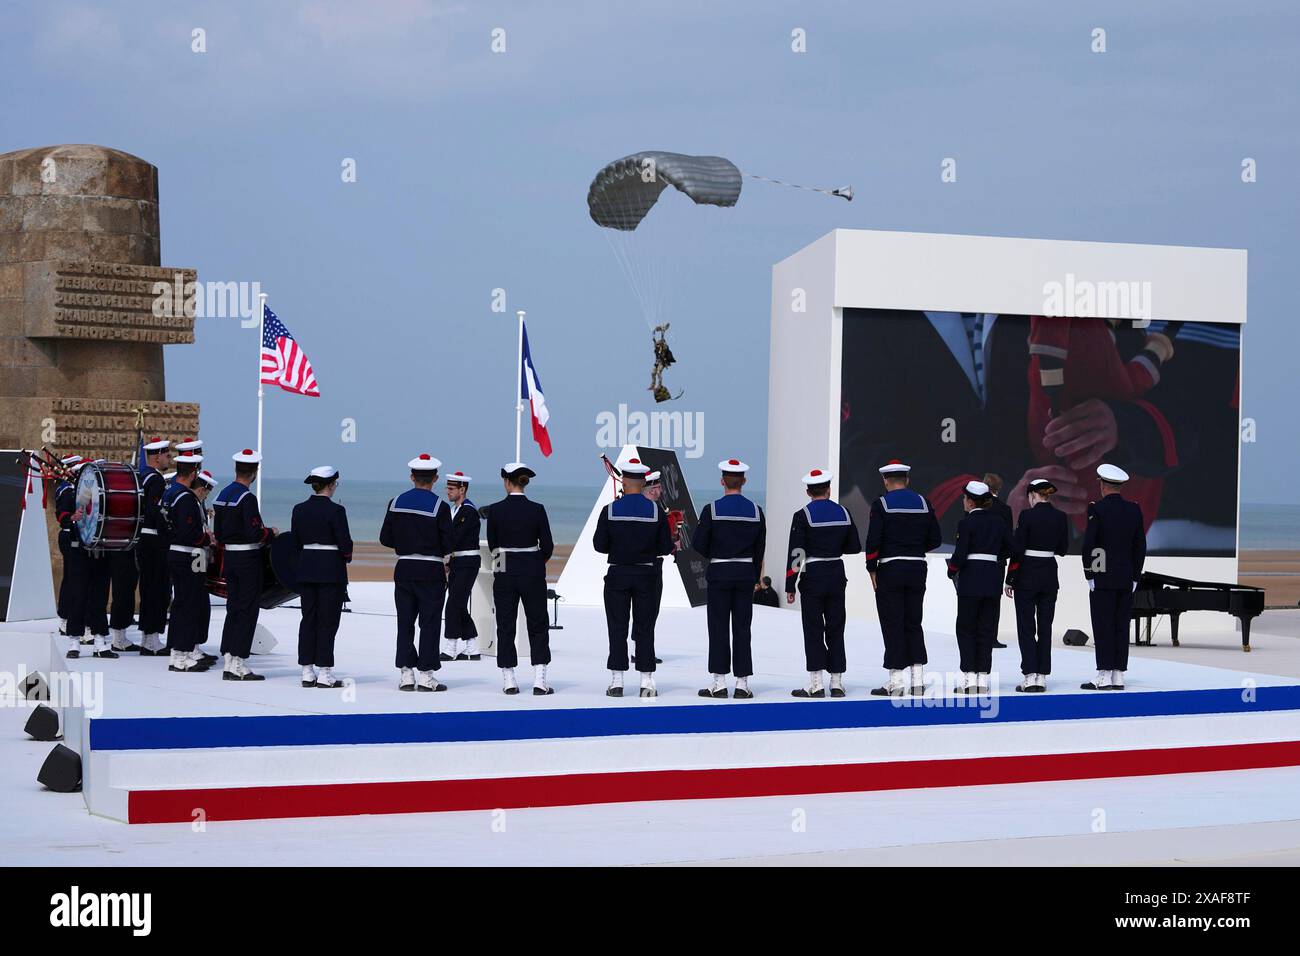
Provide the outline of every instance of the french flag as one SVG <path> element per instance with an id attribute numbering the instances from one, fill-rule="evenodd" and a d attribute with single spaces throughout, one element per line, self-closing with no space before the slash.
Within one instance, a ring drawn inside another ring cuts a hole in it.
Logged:
<path id="1" fill-rule="evenodd" d="M 549 414 L 541 384 L 532 360 L 526 329 L 521 322 L 522 342 L 522 355 L 520 389 L 520 399 L 529 404 L 533 436 L 544 456 L 548 458 L 553 450 L 547 429 Z"/>

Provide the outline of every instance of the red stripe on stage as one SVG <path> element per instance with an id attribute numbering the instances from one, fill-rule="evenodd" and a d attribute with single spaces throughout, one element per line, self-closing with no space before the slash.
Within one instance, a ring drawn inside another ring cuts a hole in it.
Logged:
<path id="1" fill-rule="evenodd" d="M 1300 741 L 1202 747 L 809 766 L 602 773 L 434 781 L 386 782 L 184 790 L 137 790 L 129 793 L 128 816 L 129 823 L 193 822 L 199 810 L 210 821 L 567 806 L 625 802 L 753 797 L 988 785 L 1300 766 Z"/>

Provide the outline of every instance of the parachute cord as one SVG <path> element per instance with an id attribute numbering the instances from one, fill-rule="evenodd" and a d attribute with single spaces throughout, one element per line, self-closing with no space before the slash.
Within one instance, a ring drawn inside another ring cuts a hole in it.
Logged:
<path id="1" fill-rule="evenodd" d="M 832 188 L 816 187 L 791 183 L 747 172 L 742 171 L 742 175 L 749 178 L 797 189 L 818 192 L 829 196 L 842 198 L 852 202 L 853 194 L 852 186 L 830 189 Z"/>

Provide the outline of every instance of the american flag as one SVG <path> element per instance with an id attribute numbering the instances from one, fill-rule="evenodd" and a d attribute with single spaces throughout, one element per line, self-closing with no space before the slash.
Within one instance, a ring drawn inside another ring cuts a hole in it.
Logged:
<path id="1" fill-rule="evenodd" d="M 319 390 L 310 362 L 287 328 L 270 308 L 264 305 L 260 382 L 279 385 L 284 390 L 312 397 L 319 397 Z"/>

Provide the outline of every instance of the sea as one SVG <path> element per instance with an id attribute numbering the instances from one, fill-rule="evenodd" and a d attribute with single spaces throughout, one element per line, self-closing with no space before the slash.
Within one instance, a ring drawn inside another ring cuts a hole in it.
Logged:
<path id="1" fill-rule="evenodd" d="M 1300 550 L 1300 504 L 1247 504 L 1241 506 L 1241 549 L 1246 550 L 1271 549 Z M 388 500 L 410 486 L 400 483 L 345 478 L 340 483 L 336 499 L 346 507 L 353 536 L 356 541 L 377 541 Z M 577 540 L 600 489 L 590 486 L 539 485 L 529 489 L 529 497 L 539 501 L 547 507 L 555 542 L 573 545 Z M 264 482 L 262 508 L 265 520 L 272 526 L 288 529 L 292 506 L 307 497 L 310 490 L 299 480 L 266 478 Z M 482 495 L 471 492 L 471 499 L 482 506 L 501 497 L 499 482 L 493 482 Z M 761 501 L 762 491 L 754 493 Z M 698 508 L 704 501 L 696 501 Z"/>

